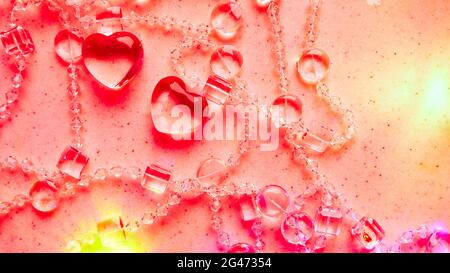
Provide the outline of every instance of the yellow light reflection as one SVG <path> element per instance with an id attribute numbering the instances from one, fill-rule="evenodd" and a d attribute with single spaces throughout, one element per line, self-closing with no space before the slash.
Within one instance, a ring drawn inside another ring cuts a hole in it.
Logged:
<path id="1" fill-rule="evenodd" d="M 428 122 L 441 122 L 449 119 L 450 107 L 450 83 L 449 81 L 450 75 L 449 71 L 441 70 L 432 73 L 425 83 L 424 92 L 423 103 L 419 113 L 422 120 L 426 120 L 428 124 Z"/>

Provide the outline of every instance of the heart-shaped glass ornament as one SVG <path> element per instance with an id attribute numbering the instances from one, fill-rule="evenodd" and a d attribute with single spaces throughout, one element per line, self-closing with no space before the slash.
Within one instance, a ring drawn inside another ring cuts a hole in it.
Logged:
<path id="1" fill-rule="evenodd" d="M 175 140 L 192 140 L 192 134 L 201 128 L 203 122 L 202 109 L 206 104 L 206 100 L 200 95 L 189 92 L 184 81 L 178 77 L 174 76 L 169 76 L 160 80 L 155 87 L 151 99 L 151 115 L 155 129 L 160 133 L 171 136 Z"/>
<path id="2" fill-rule="evenodd" d="M 132 33 L 124 31 L 121 31 L 106 35 L 99 33 L 95 33 L 88 36 L 83 43 L 82 50 L 83 60 L 86 68 L 89 72 L 100 84 L 109 89 L 114 90 L 120 90 L 125 86 L 135 77 L 142 67 L 143 57 L 143 49 L 141 41 Z"/>

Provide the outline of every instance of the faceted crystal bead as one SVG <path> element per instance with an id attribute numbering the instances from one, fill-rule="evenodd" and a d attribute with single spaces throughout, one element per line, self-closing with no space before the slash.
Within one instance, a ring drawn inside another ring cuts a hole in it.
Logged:
<path id="1" fill-rule="evenodd" d="M 104 11 L 97 14 L 96 17 L 97 22 L 100 24 L 98 31 L 99 32 L 105 34 L 111 34 L 114 32 L 123 30 L 122 19 L 122 12 L 121 7 L 109 7 Z"/>
<path id="2" fill-rule="evenodd" d="M 351 232 L 353 236 L 361 245 L 363 247 L 367 250 L 371 250 L 377 245 L 378 245 L 385 235 L 383 228 L 379 225 L 377 221 L 369 217 L 362 217 L 359 222 L 352 227 Z"/>
<path id="3" fill-rule="evenodd" d="M 7 91 L 5 97 L 6 95 L 6 100 L 7 104 L 12 104 L 16 102 L 18 98 L 19 94 L 18 89 L 14 88 Z"/>
<path id="4" fill-rule="evenodd" d="M 218 105 L 223 105 L 227 101 L 229 94 L 232 89 L 232 85 L 228 80 L 224 79 L 217 75 L 210 75 L 204 87 L 204 95 L 205 97 L 208 101 Z"/>
<path id="5" fill-rule="evenodd" d="M 213 9 L 211 16 L 211 25 L 214 31 L 215 31 L 219 38 L 226 40 L 231 39 L 236 35 L 241 25 L 241 18 L 242 12 L 239 4 L 233 1 L 227 1 L 219 4 Z"/>
<path id="6" fill-rule="evenodd" d="M 283 127 L 291 123 L 299 121 L 302 113 L 302 102 L 296 95 L 284 95 L 280 96 L 273 101 L 270 110 L 271 115 L 271 119 L 274 124 L 277 128 Z"/>
<path id="7" fill-rule="evenodd" d="M 145 225 L 152 225 L 155 221 L 157 219 L 157 215 L 155 213 L 151 212 L 149 213 L 145 213 L 142 218 L 142 223 Z"/>
<path id="8" fill-rule="evenodd" d="M 230 45 L 226 45 L 219 48 L 212 54 L 210 62 L 211 69 L 213 73 L 225 79 L 231 79 L 238 75 L 240 71 L 243 64 L 243 58 L 241 54 L 238 49 Z"/>
<path id="9" fill-rule="evenodd" d="M 201 163 L 201 164 L 197 171 L 197 177 L 201 183 L 203 187 L 209 187 L 217 185 L 223 180 L 226 170 L 225 164 L 222 160 L 215 158 L 210 158 Z"/>
<path id="10" fill-rule="evenodd" d="M 297 62 L 297 69 L 300 76 L 303 81 L 308 84 L 315 85 L 325 78 L 327 76 L 330 62 L 328 55 L 320 49 L 313 48 L 305 51 L 300 57 Z"/>
<path id="11" fill-rule="evenodd" d="M 33 208 L 41 212 L 50 212 L 57 208 L 59 202 L 59 198 L 55 184 L 49 180 L 41 180 L 43 181 L 38 181 L 34 183 L 30 190 L 29 194 Z"/>
<path id="12" fill-rule="evenodd" d="M 281 226 L 281 232 L 284 239 L 291 244 L 305 246 L 306 242 L 311 238 L 314 233 L 314 224 L 312 220 L 308 215 L 304 213 L 299 211 L 294 212 L 290 213 L 285 217 Z"/>
<path id="13" fill-rule="evenodd" d="M 429 237 L 427 245 L 427 251 L 431 253 L 450 253 L 450 234 L 444 231 L 439 230 L 434 232 L 433 232 L 431 236 Z"/>
<path id="14" fill-rule="evenodd" d="M 296 136 L 294 142 L 299 145 L 301 145 L 311 152 L 320 154 L 325 152 L 331 144 L 329 142 L 314 134 L 310 132 L 299 132 Z"/>
<path id="15" fill-rule="evenodd" d="M 254 247 L 246 243 L 237 243 L 233 245 L 228 249 L 227 253 L 255 253 L 256 251 Z"/>
<path id="16" fill-rule="evenodd" d="M 338 208 L 327 206 L 322 206 L 318 209 L 315 221 L 315 231 L 318 233 L 324 233 L 322 234 L 337 236 L 339 233 L 339 229 L 343 216 L 342 211 Z"/>
<path id="17" fill-rule="evenodd" d="M 168 186 L 172 173 L 169 171 L 156 165 L 151 164 L 153 165 L 148 166 L 145 171 L 143 180 L 142 180 L 141 184 L 144 188 L 157 194 L 164 194 Z"/>
<path id="18" fill-rule="evenodd" d="M 242 220 L 246 222 L 255 220 L 258 216 L 255 208 L 253 197 L 249 195 L 244 195 L 244 196 L 240 198 L 239 203 L 241 211 L 241 214 Z"/>
<path id="19" fill-rule="evenodd" d="M 4 217 L 5 216 L 9 213 L 12 208 L 12 204 L 8 202 L 4 202 L 0 201 L 0 217 Z"/>
<path id="20" fill-rule="evenodd" d="M 20 26 L 14 26 L 14 27 L 4 32 L 0 32 L 0 38 L 7 54 L 10 55 L 26 55 L 34 52 L 35 48 L 34 44 L 28 31 Z"/>
<path id="21" fill-rule="evenodd" d="M 255 201 L 255 205 L 259 212 L 268 217 L 277 217 L 284 213 L 287 209 L 289 205 L 289 198 L 288 194 L 285 189 L 277 185 L 268 185 L 261 189 L 256 196 Z"/>
<path id="22" fill-rule="evenodd" d="M 18 71 L 21 72 L 25 70 L 26 66 L 26 61 L 24 56 L 22 55 L 17 55 L 15 59 L 15 64 Z"/>
<path id="23" fill-rule="evenodd" d="M 72 177 L 76 179 L 80 179 L 81 173 L 87 164 L 90 159 L 81 152 L 75 148 L 69 145 L 64 151 L 61 156 L 57 165 L 61 172 Z"/>
<path id="24" fill-rule="evenodd" d="M 21 73 L 17 73 L 12 77 L 11 84 L 12 82 L 12 87 L 16 89 L 17 89 L 22 85 L 23 81 L 23 75 L 22 77 Z"/>
<path id="25" fill-rule="evenodd" d="M 55 51 L 58 57 L 62 60 L 67 63 L 76 63 L 80 61 L 82 57 L 82 44 L 84 40 L 80 35 L 70 30 L 66 29 L 60 31 L 55 37 L 54 41 L 54 45 Z"/>
<path id="26" fill-rule="evenodd" d="M 14 197 L 12 202 L 16 207 L 20 208 L 24 207 L 27 202 L 29 201 L 29 197 L 25 195 L 21 194 L 19 194 Z"/>

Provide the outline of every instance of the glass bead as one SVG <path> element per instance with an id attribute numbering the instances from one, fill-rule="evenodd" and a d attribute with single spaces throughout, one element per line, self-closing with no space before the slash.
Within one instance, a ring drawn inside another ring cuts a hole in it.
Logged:
<path id="1" fill-rule="evenodd" d="M 237 243 L 233 245 L 228 249 L 227 253 L 255 253 L 256 251 L 254 247 L 246 243 Z"/>
<path id="2" fill-rule="evenodd" d="M 158 82 L 153 91 L 151 99 L 151 115 L 154 127 L 160 133 L 172 136 L 175 139 L 181 139 L 186 136 L 190 138 L 192 133 L 200 128 L 202 123 L 201 118 L 197 115 L 193 115 L 194 111 L 194 107 L 197 101 L 203 104 L 204 100 L 202 97 L 194 95 L 188 92 L 186 85 L 183 80 L 178 77 L 170 76 L 162 79 Z M 173 116 L 171 112 L 175 109 L 182 112 L 182 119 L 178 116 Z M 177 124 L 182 126 L 173 126 Z"/>
<path id="3" fill-rule="evenodd" d="M 98 32 L 105 34 L 111 34 L 114 32 L 123 30 L 122 19 L 122 12 L 121 7 L 115 6 L 113 7 L 109 7 L 105 10 L 97 14 L 96 13 L 96 17 L 97 23 L 101 25 L 100 26 L 98 30 Z"/>
<path id="4" fill-rule="evenodd" d="M 32 173 L 34 169 L 33 168 L 33 163 L 28 159 L 24 159 L 23 161 L 22 159 L 20 166 L 21 164 L 21 168 L 22 170 L 25 174 L 29 174 Z"/>
<path id="5" fill-rule="evenodd" d="M 210 65 L 212 72 L 217 75 L 225 79 L 231 79 L 238 75 L 240 71 L 243 64 L 243 58 L 239 50 L 233 46 L 229 45 L 224 45 L 216 50 L 211 56 Z"/>
<path id="6" fill-rule="evenodd" d="M 275 0 L 255 0 L 256 4 L 259 8 L 266 8 L 270 5 L 269 4 L 273 2 Z"/>
<path id="7" fill-rule="evenodd" d="M 147 213 L 145 213 L 142 218 L 142 223 L 145 225 L 150 225 L 154 224 L 155 220 L 156 222 L 157 217 L 155 213 L 151 212 Z"/>
<path id="8" fill-rule="evenodd" d="M 340 225 L 342 221 L 343 215 L 340 209 L 335 207 L 327 206 L 320 206 L 317 212 L 315 220 L 315 232 L 320 233 L 327 235 L 331 235 L 336 236 L 340 233 L 339 232 Z"/>
<path id="9" fill-rule="evenodd" d="M 239 203 L 241 212 L 241 216 L 242 220 L 246 222 L 255 220 L 258 216 L 256 211 L 255 208 L 253 197 L 249 195 L 244 195 L 239 199 Z"/>
<path id="10" fill-rule="evenodd" d="M 211 14 L 211 25 L 213 29 L 219 38 L 226 40 L 232 39 L 236 35 L 238 31 L 241 26 L 241 18 L 242 12 L 239 4 L 233 1 L 225 1 L 227 2 L 220 3 L 214 8 Z"/>
<path id="11" fill-rule="evenodd" d="M 277 128 L 284 127 L 287 125 L 300 120 L 302 112 L 302 102 L 296 95 L 284 95 L 280 96 L 273 101 L 270 110 L 271 115 L 271 119 L 274 124 Z"/>
<path id="12" fill-rule="evenodd" d="M 431 253 L 450 253 L 450 234 L 444 231 L 440 230 L 433 232 L 431 236 L 429 237 L 427 245 L 427 251 Z"/>
<path id="13" fill-rule="evenodd" d="M 327 54 L 321 50 L 316 48 L 312 48 L 314 49 L 309 49 L 304 52 L 300 57 L 297 62 L 297 70 L 301 79 L 308 84 L 315 85 L 325 78 L 327 76 L 330 62 L 329 58 Z"/>
<path id="14" fill-rule="evenodd" d="M 211 211 L 216 213 L 220 210 L 221 206 L 221 203 L 219 198 L 215 197 L 211 200 L 210 209 Z"/>
<path id="15" fill-rule="evenodd" d="M 75 115 L 79 115 L 81 112 L 81 107 L 82 107 L 80 103 L 78 102 L 71 102 L 70 105 L 70 109 L 71 113 Z"/>
<path id="16" fill-rule="evenodd" d="M 96 170 L 94 174 L 94 179 L 98 181 L 102 181 L 106 180 L 106 179 L 108 176 L 108 171 L 104 168 L 100 168 Z"/>
<path id="17" fill-rule="evenodd" d="M 162 217 L 167 216 L 169 211 L 169 207 L 165 205 L 160 205 L 156 210 L 156 212 L 157 216 Z"/>
<path id="18" fill-rule="evenodd" d="M 14 197 L 12 202 L 16 207 L 20 208 L 24 207 L 29 200 L 29 197 L 25 195 L 21 194 L 19 194 Z"/>
<path id="19" fill-rule="evenodd" d="M 10 55 L 27 55 L 35 51 L 35 47 L 30 35 L 27 30 L 20 26 L 15 26 L 10 29 L 4 32 L 0 32 L 0 39 L 4 47 L 7 54 Z"/>
<path id="20" fill-rule="evenodd" d="M 128 179 L 133 180 L 138 180 L 142 175 L 141 169 L 137 167 L 130 167 L 126 169 L 125 173 L 128 178 Z"/>
<path id="21" fill-rule="evenodd" d="M 9 171 L 13 171 L 17 168 L 18 164 L 18 160 L 14 157 L 12 156 L 8 156 L 5 160 L 4 165 Z"/>
<path id="22" fill-rule="evenodd" d="M 377 245 L 381 242 L 385 235 L 383 228 L 379 225 L 377 221 L 369 217 L 364 217 L 359 220 L 359 222 L 354 225 L 351 230 L 351 233 L 356 240 L 361 244 L 361 246 L 367 250 L 371 250 Z"/>
<path id="23" fill-rule="evenodd" d="M 229 249 L 230 241 L 230 237 L 228 233 L 224 232 L 219 232 L 218 235 L 217 244 L 218 242 L 219 247 L 227 249 L 228 247 Z"/>
<path id="24" fill-rule="evenodd" d="M 17 55 L 15 59 L 15 64 L 18 71 L 21 72 L 25 70 L 26 66 L 26 61 L 23 55 Z"/>
<path id="25" fill-rule="evenodd" d="M 180 195 L 176 194 L 177 193 L 174 193 L 170 194 L 169 198 L 168 203 L 170 206 L 174 206 L 180 204 L 181 200 L 181 199 Z"/>
<path id="26" fill-rule="evenodd" d="M 197 171 L 197 177 L 201 183 L 203 187 L 207 188 L 213 186 L 220 184 L 223 180 L 225 175 L 226 169 L 225 163 L 221 160 L 216 158 L 211 158 L 202 162 L 199 167 Z"/>
<path id="27" fill-rule="evenodd" d="M 110 173 L 112 177 L 116 179 L 120 179 L 122 176 L 123 172 L 123 168 L 119 166 L 115 166 L 110 169 Z"/>
<path id="28" fill-rule="evenodd" d="M 12 87 L 16 89 L 20 87 L 22 85 L 23 81 L 23 75 L 22 77 L 21 73 L 16 73 L 12 78 L 11 83 L 12 81 Z"/>
<path id="29" fill-rule="evenodd" d="M 5 216 L 9 213 L 12 208 L 12 204 L 8 202 L 4 202 L 0 201 L 0 217 L 4 217 Z"/>
<path id="30" fill-rule="evenodd" d="M 205 97 L 208 101 L 218 105 L 224 105 L 227 100 L 232 89 L 232 83 L 227 80 L 217 75 L 213 75 L 209 76 L 207 81 L 204 87 L 203 93 Z"/>
<path id="31" fill-rule="evenodd" d="M 330 143 L 317 135 L 314 134 L 310 132 L 299 132 L 296 136 L 294 142 L 299 145 L 301 145 L 305 148 L 310 152 L 319 154 L 323 153 L 327 150 L 330 145 Z"/>
<path id="32" fill-rule="evenodd" d="M 81 173 L 87 164 L 89 160 L 89 158 L 77 149 L 69 145 L 63 152 L 58 162 L 57 166 L 61 172 L 76 179 L 80 179 Z"/>
<path id="33" fill-rule="evenodd" d="M 49 180 L 42 180 L 34 183 L 30 190 L 29 194 L 33 208 L 41 212 L 51 212 L 57 208 L 59 202 L 59 198 L 55 184 Z"/>
<path id="34" fill-rule="evenodd" d="M 306 214 L 300 211 L 296 211 L 286 215 L 281 226 L 281 233 L 283 237 L 287 242 L 292 244 L 297 245 L 305 246 L 314 233 L 314 223 L 310 217 Z"/>
<path id="35" fill-rule="evenodd" d="M 104 35 L 100 33 L 94 33 L 86 37 L 83 43 L 82 52 L 84 65 L 92 77 L 100 84 L 110 90 L 117 91 L 123 88 L 134 79 L 142 67 L 144 52 L 140 39 L 130 32 L 123 31 L 119 31 L 108 35 Z"/>
<path id="36" fill-rule="evenodd" d="M 82 57 L 82 44 L 84 40 L 82 36 L 77 33 L 77 32 L 66 29 L 59 31 L 55 37 L 54 42 L 54 48 L 57 55 L 61 60 L 67 63 L 76 63 L 80 61 Z"/>
<path id="37" fill-rule="evenodd" d="M 142 179 L 141 185 L 146 189 L 154 193 L 159 194 L 164 194 L 167 188 L 172 175 L 173 174 L 169 171 L 156 165 L 151 164 L 153 165 L 148 166 L 145 171 L 143 181 Z"/>
<path id="38" fill-rule="evenodd" d="M 255 200 L 255 204 L 258 211 L 264 215 L 268 217 L 277 217 L 284 213 L 287 209 L 289 205 L 289 198 L 288 194 L 285 189 L 277 185 L 268 185 L 261 189 L 256 196 Z"/>
<path id="39" fill-rule="evenodd" d="M 16 102 L 18 98 L 19 94 L 18 89 L 14 88 L 9 90 L 8 90 L 5 95 L 7 104 L 12 104 Z"/>
<path id="40" fill-rule="evenodd" d="M 323 250 L 326 246 L 327 239 L 324 235 L 320 235 L 315 239 L 313 249 L 314 247 L 314 251 L 319 251 Z"/>
<path id="41" fill-rule="evenodd" d="M 257 237 L 261 237 L 263 233 L 263 227 L 262 222 L 259 218 L 258 220 L 254 221 L 251 227 L 251 230 L 253 234 L 253 236 Z"/>
<path id="42" fill-rule="evenodd" d="M 8 119 L 11 115 L 10 108 L 9 110 L 9 105 L 7 104 L 3 104 L 1 105 L 0 106 L 0 121 L 4 120 L 4 121 Z"/>

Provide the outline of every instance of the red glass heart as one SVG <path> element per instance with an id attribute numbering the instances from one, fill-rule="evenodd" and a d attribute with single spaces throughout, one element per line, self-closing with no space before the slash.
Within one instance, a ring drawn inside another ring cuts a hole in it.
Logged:
<path id="1" fill-rule="evenodd" d="M 82 53 L 85 66 L 89 72 L 99 83 L 108 88 L 114 90 L 120 90 L 134 78 L 141 68 L 143 59 L 143 48 L 141 42 L 136 36 L 129 32 L 121 31 L 112 34 L 108 36 L 98 33 L 91 34 L 84 41 L 82 49 Z"/>
<path id="2" fill-rule="evenodd" d="M 199 95 L 189 92 L 183 80 L 175 76 L 170 76 L 160 80 L 155 87 L 151 99 L 151 115 L 155 129 L 160 133 L 172 136 L 175 140 L 186 139 L 191 139 L 192 134 L 201 127 L 202 123 L 201 109 L 199 116 L 194 115 L 194 104 L 203 108 L 206 104 L 205 99 Z M 177 107 L 175 116 L 172 115 L 175 106 Z"/>

